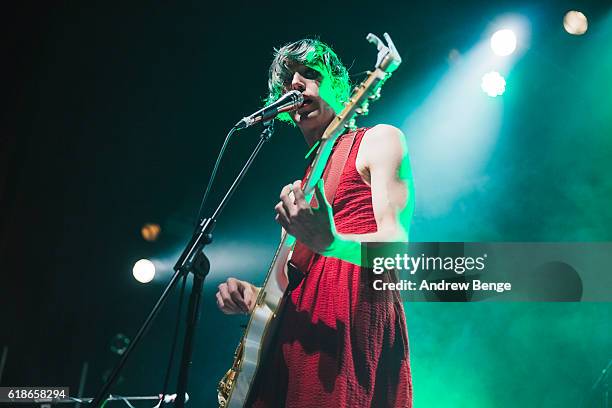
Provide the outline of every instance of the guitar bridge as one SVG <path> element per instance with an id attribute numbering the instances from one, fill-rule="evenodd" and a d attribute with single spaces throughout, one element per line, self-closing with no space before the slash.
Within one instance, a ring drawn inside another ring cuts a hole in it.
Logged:
<path id="1" fill-rule="evenodd" d="M 238 345 L 235 351 L 234 356 L 234 360 L 232 366 L 225 374 L 219 382 L 217 387 L 219 408 L 224 408 L 226 407 L 231 393 L 234 387 L 234 385 L 237 375 L 240 370 L 240 362 L 242 358 L 243 346 L 244 337 Z"/>

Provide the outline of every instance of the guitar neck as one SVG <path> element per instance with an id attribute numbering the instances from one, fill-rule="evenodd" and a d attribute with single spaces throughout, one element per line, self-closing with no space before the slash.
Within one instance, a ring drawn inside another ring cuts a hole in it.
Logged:
<path id="1" fill-rule="evenodd" d="M 323 133 L 315 158 L 311 165 L 311 169 L 304 183 L 304 191 L 307 203 L 311 199 L 315 186 L 322 176 L 335 142 L 346 130 L 346 126 L 359 111 L 360 107 L 366 103 L 369 95 L 376 94 L 377 90 L 381 87 L 388 76 L 387 73 L 378 68 L 371 72 L 366 80 L 359 85 L 341 113 L 337 115 Z"/>

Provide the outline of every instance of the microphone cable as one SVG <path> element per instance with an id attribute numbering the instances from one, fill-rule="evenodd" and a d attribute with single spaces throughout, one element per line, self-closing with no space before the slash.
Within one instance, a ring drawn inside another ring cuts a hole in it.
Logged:
<path id="1" fill-rule="evenodd" d="M 226 136 L 220 151 L 218 155 L 214 166 L 209 180 L 206 189 L 202 198 L 196 219 L 193 227 L 197 227 L 200 222 L 201 222 L 202 214 L 215 178 L 222 158 L 224 154 L 230 139 L 233 134 L 237 129 L 237 126 L 233 126 Z"/>
<path id="2" fill-rule="evenodd" d="M 177 344 L 180 325 L 182 308 L 184 301 L 184 295 L 187 279 L 187 274 L 184 274 L 179 296 L 179 302 L 178 306 L 175 326 L 170 354 L 167 366 L 159 408 L 163 408 L 164 404 L 164 397 L 167 393 L 171 373 Z M 194 227 L 197 227 L 201 219 L 203 211 L 219 168 L 220 163 L 223 157 L 232 135 L 234 134 L 238 127 L 233 126 L 226 136 L 216 160 L 209 180 L 200 204 Z"/>

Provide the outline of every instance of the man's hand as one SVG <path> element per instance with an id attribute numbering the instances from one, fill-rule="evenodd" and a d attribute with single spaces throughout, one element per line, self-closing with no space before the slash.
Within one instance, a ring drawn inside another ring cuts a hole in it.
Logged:
<path id="1" fill-rule="evenodd" d="M 284 187 L 280 194 L 280 202 L 274 207 L 277 214 L 275 219 L 287 232 L 316 252 L 321 254 L 325 254 L 333 244 L 336 238 L 336 231 L 333 219 L 333 212 L 331 207 L 325 198 L 322 180 L 315 186 L 315 195 L 318 203 L 318 207 L 312 207 L 305 199 L 304 193 L 301 187 L 301 181 L 298 180 Z"/>
<path id="2" fill-rule="evenodd" d="M 247 314 L 251 312 L 255 305 L 257 296 L 259 289 L 250 283 L 233 278 L 228 278 L 226 282 L 222 283 L 218 286 L 218 292 L 216 293 L 217 305 L 222 312 L 226 314 L 236 314 L 243 313 Z"/>

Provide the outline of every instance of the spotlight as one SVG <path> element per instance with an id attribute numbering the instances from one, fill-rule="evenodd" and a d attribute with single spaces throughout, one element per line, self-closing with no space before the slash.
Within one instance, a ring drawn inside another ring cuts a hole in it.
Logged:
<path id="1" fill-rule="evenodd" d="M 582 35 L 587 31 L 588 27 L 588 21 L 585 15 L 582 12 L 573 10 L 566 13 L 563 20 L 563 24 L 565 29 L 569 34 L 576 35 Z"/>
<path id="2" fill-rule="evenodd" d="M 142 283 L 147 283 L 153 280 L 155 273 L 155 268 L 154 263 L 147 259 L 141 259 L 135 263 L 133 269 L 133 275 L 136 280 Z"/>
<path id="3" fill-rule="evenodd" d="M 447 57 L 447 60 L 449 64 L 457 64 L 461 59 L 461 55 L 459 51 L 456 49 L 454 48 L 450 50 Z"/>
<path id="4" fill-rule="evenodd" d="M 157 240 L 158 237 L 161 231 L 161 227 L 157 224 L 153 223 L 146 223 L 141 229 L 141 234 L 144 240 L 149 241 L 149 242 Z"/>
<path id="5" fill-rule="evenodd" d="M 503 94 L 505 90 L 506 82 L 503 76 L 499 73 L 495 71 L 492 71 L 483 75 L 481 85 L 482 90 L 490 96 L 495 97 Z"/>
<path id="6" fill-rule="evenodd" d="M 123 355 L 130 343 L 130 339 L 122 333 L 117 333 L 111 340 L 110 350 L 114 353 L 119 355 Z"/>
<path id="7" fill-rule="evenodd" d="M 496 55 L 503 56 L 507 56 L 511 54 L 515 51 L 517 43 L 516 35 L 512 30 L 508 29 L 503 29 L 495 32 L 492 36 L 490 42 L 491 47 L 493 51 Z"/>

